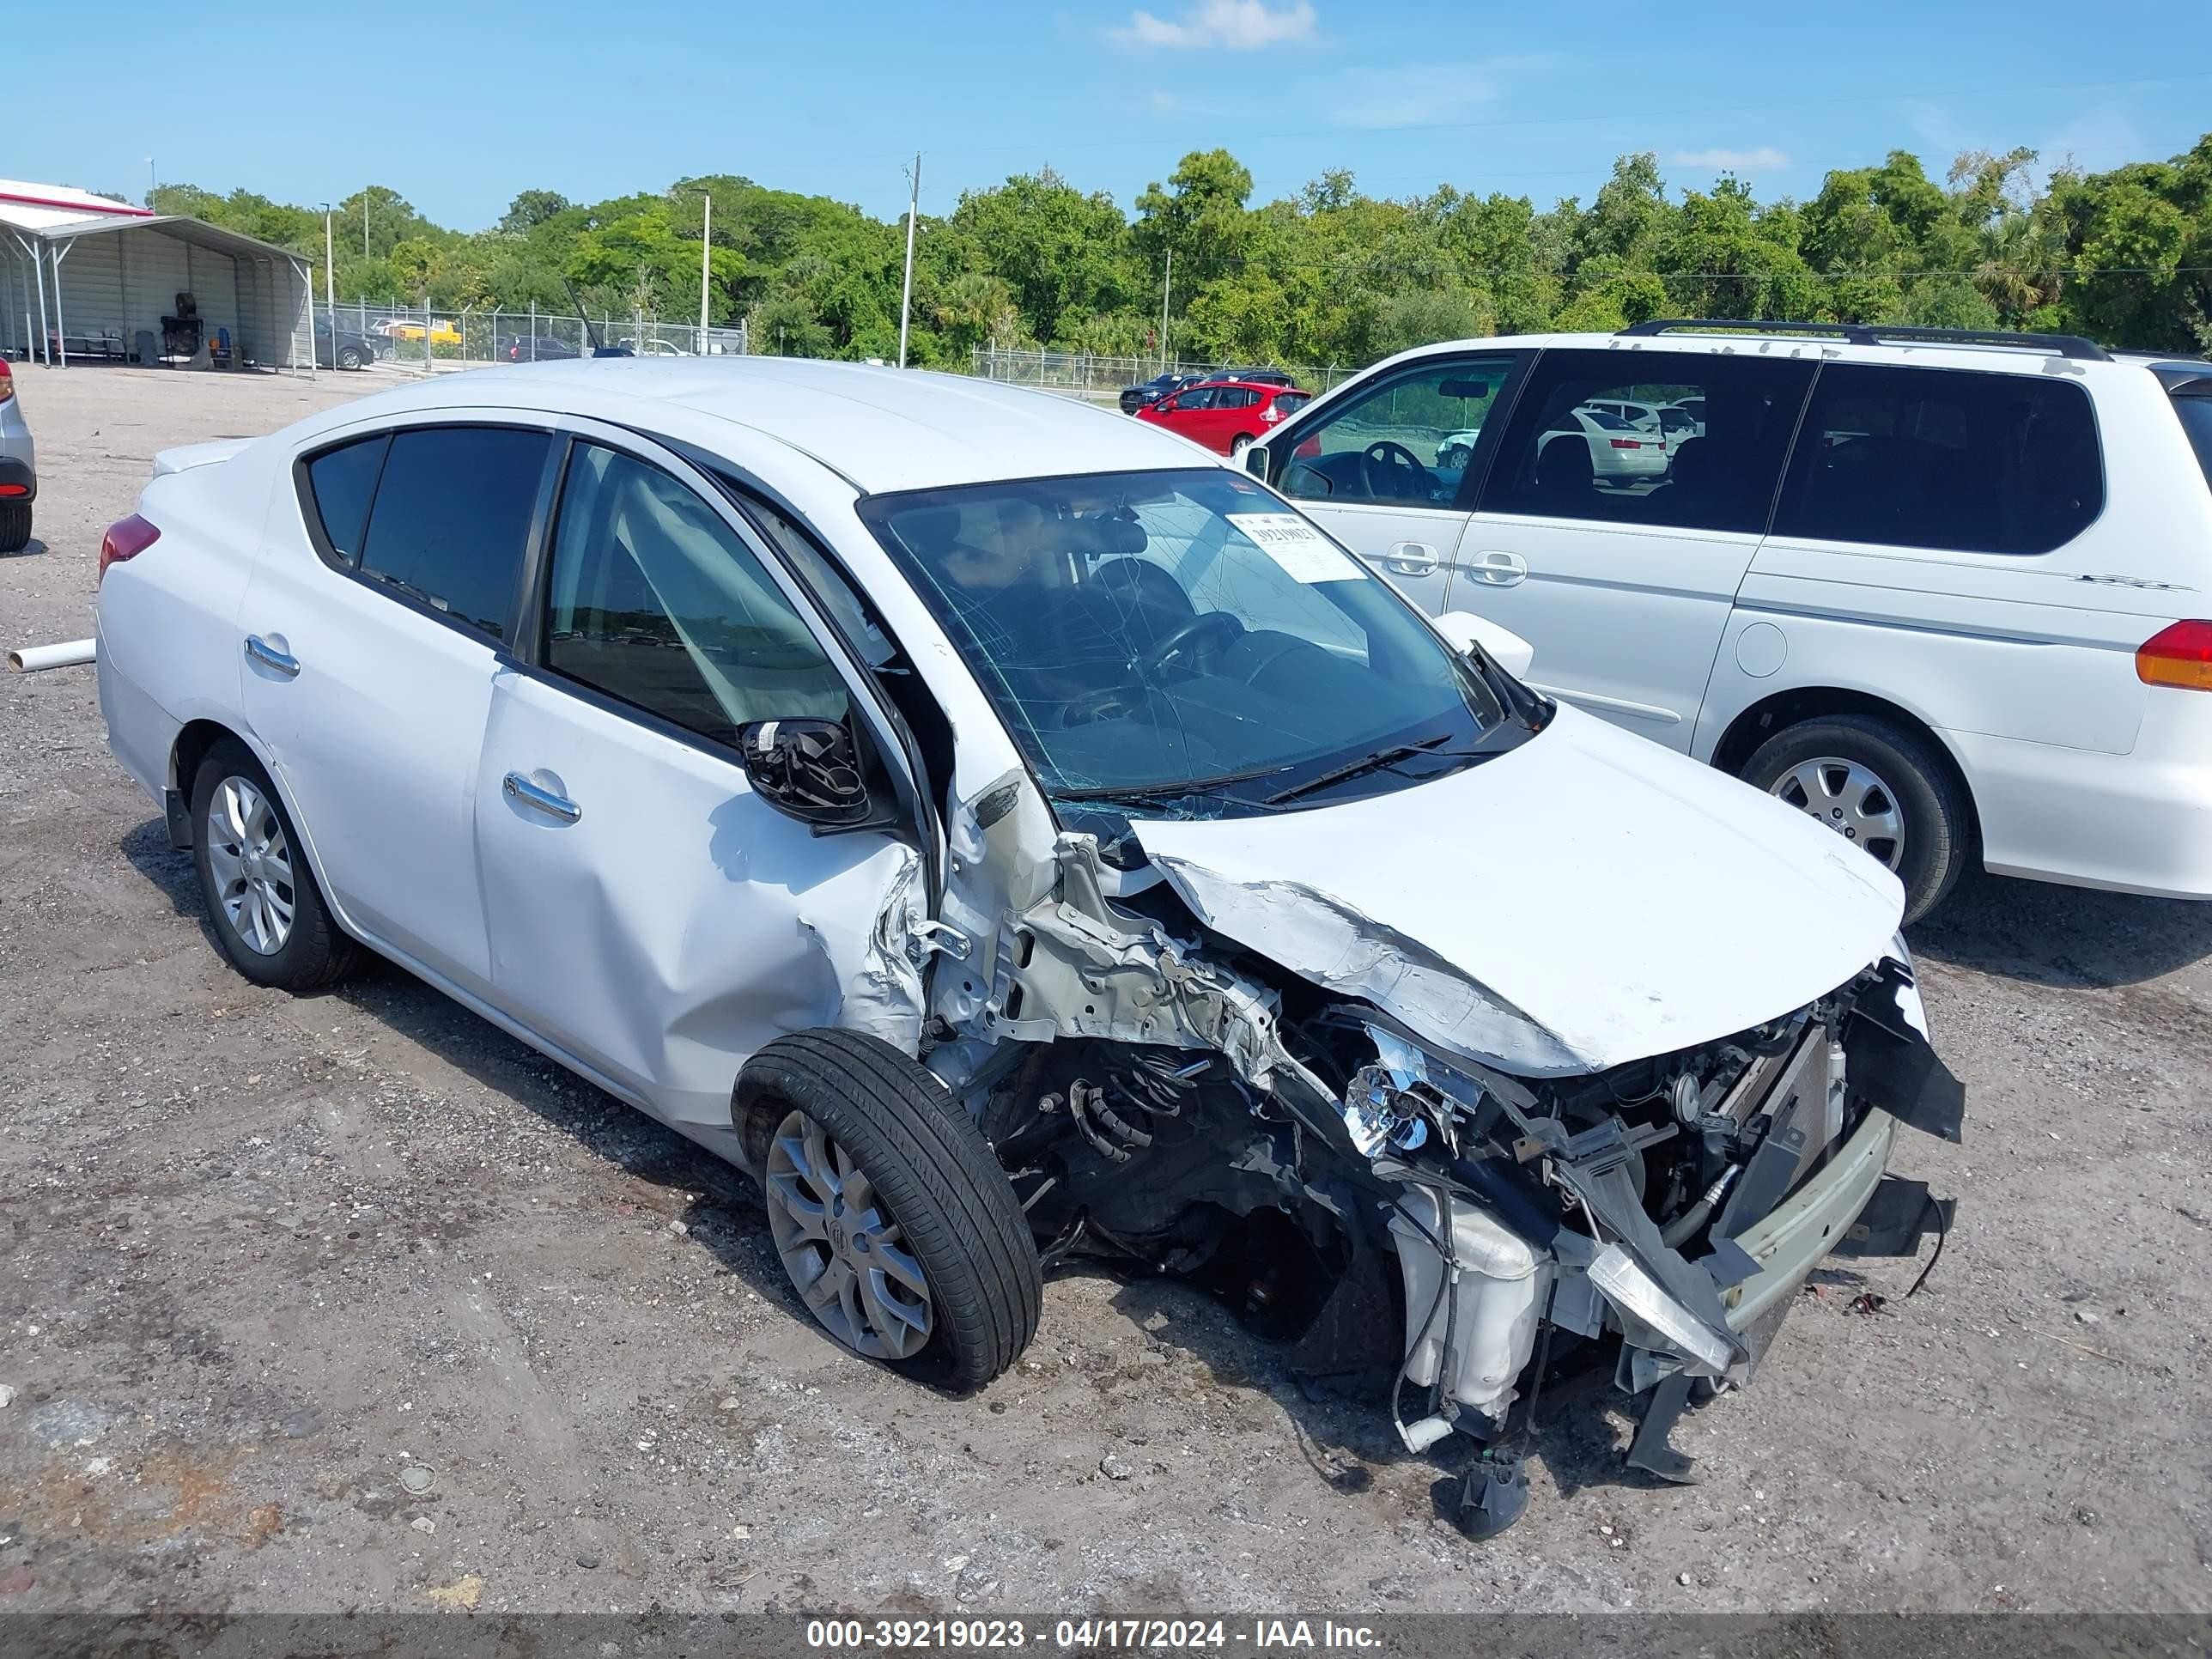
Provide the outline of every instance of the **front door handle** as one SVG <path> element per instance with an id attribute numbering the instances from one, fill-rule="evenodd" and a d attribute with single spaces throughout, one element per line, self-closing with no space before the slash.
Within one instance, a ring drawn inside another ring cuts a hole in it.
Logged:
<path id="1" fill-rule="evenodd" d="M 245 653 L 249 659 L 289 679 L 297 676 L 301 667 L 297 658 L 276 648 L 258 635 L 248 635 L 244 642 Z"/>
<path id="2" fill-rule="evenodd" d="M 1390 546 L 1384 558 L 1385 567 L 1393 573 L 1412 576 L 1432 574 L 1438 568 L 1439 559 L 1435 549 L 1427 544 L 1413 541 L 1402 541 Z"/>
<path id="3" fill-rule="evenodd" d="M 1477 580 L 1490 586 L 1508 586 L 1520 584 L 1528 575 L 1528 562 L 1522 556 L 1510 551 L 1490 550 L 1477 553 L 1462 564 Z"/>
<path id="4" fill-rule="evenodd" d="M 522 775 L 511 771 L 503 777 L 503 790 L 508 798 L 563 823 L 575 823 L 580 818 L 580 808 L 568 799 L 538 785 Z"/>

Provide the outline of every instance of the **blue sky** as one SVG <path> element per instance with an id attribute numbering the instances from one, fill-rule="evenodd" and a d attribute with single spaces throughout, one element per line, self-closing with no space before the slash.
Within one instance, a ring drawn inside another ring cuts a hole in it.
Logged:
<path id="1" fill-rule="evenodd" d="M 771 6 L 644 0 L 622 5 L 396 0 L 340 8 L 246 0 L 82 0 L 76 6 L 22 6 L 9 21 L 9 132 L 0 175 L 143 194 L 152 155 L 161 179 L 313 204 L 380 182 L 445 224 L 480 228 L 520 189 L 544 186 L 586 201 L 714 171 L 841 198 L 888 218 L 903 209 L 905 160 L 924 152 L 925 211 L 949 211 L 961 191 L 1048 164 L 1085 189 L 1107 189 L 1124 205 L 1189 149 L 1226 144 L 1252 169 L 1261 201 L 1340 165 L 1375 194 L 1412 195 L 1446 180 L 1467 191 L 1589 198 L 1620 152 L 1656 150 L 1672 183 L 1701 187 L 1730 167 L 1769 195 L 1810 195 L 1826 170 L 1911 148 L 1938 177 L 1958 150 L 2024 144 L 2093 169 L 2181 151 L 2212 125 L 2212 5 L 2199 0 L 1960 0 L 1806 7 L 1644 0 L 1494 7 L 1440 0 L 1159 0 L 1097 7 L 852 0 Z"/>

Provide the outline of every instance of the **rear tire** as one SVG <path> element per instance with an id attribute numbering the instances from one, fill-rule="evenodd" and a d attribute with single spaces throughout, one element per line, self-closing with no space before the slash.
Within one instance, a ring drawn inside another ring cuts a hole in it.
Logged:
<path id="1" fill-rule="evenodd" d="M 336 366 L 340 369 L 358 371 L 368 367 L 368 359 L 360 348 L 351 345 L 341 348 L 337 355 Z"/>
<path id="2" fill-rule="evenodd" d="M 242 975 L 259 984 L 298 994 L 322 988 L 348 974 L 359 963 L 360 946 L 337 927 L 323 899 L 292 823 L 264 769 L 241 741 L 227 737 L 210 747 L 193 780 L 190 807 L 196 869 L 210 921 L 223 954 Z"/>
<path id="3" fill-rule="evenodd" d="M 15 553 L 25 548 L 31 539 L 33 523 L 33 506 L 27 500 L 0 503 L 0 553 Z"/>
<path id="4" fill-rule="evenodd" d="M 1230 453 L 1232 457 L 1241 456 L 1246 450 L 1249 448 L 1255 441 L 1251 434 L 1239 434 L 1233 437 Z"/>
<path id="5" fill-rule="evenodd" d="M 1012 1188 L 976 1125 L 932 1073 L 880 1039 L 823 1028 L 777 1039 L 746 1063 L 734 1095 L 740 1127 L 768 1128 L 761 1166 L 777 1249 L 803 1300 L 839 1341 L 904 1375 L 957 1394 L 976 1390 L 1010 1368 L 1035 1336 L 1041 1312 L 1042 1276 L 1034 1242 Z M 877 1308 L 896 1293 L 895 1317 L 922 1339 L 911 1352 L 874 1337 L 881 1316 L 869 1313 L 854 1281 L 872 1273 Z M 886 1243 L 903 1254 L 897 1273 L 880 1267 Z M 838 1207 L 857 1181 L 863 1192 L 848 1210 Z M 925 1285 L 907 1290 L 915 1265 Z"/>
<path id="6" fill-rule="evenodd" d="M 1832 759 L 1869 774 L 1879 786 L 1876 802 L 1886 797 L 1902 822 L 1901 847 L 1893 868 L 1905 888 L 1905 923 L 1917 922 L 1947 896 L 1966 868 L 1972 851 L 1972 817 L 1966 794 L 1949 769 L 1923 740 L 1895 723 L 1874 716 L 1839 714 L 1799 722 L 1777 733 L 1756 750 L 1741 773 L 1746 782 L 1802 806 L 1805 790 L 1790 781 L 1816 762 Z M 1814 815 L 1826 822 L 1846 807 L 1838 805 Z M 1865 788 L 1863 776 L 1846 775 L 1853 789 Z"/>

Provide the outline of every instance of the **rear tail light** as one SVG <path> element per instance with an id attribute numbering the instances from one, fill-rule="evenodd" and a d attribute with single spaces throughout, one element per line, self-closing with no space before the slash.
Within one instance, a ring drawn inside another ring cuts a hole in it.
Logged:
<path id="1" fill-rule="evenodd" d="M 12 398 L 15 394 L 12 374 L 4 359 L 0 359 L 0 403 L 3 403 Z"/>
<path id="2" fill-rule="evenodd" d="M 103 537 L 100 550 L 97 580 L 103 579 L 109 566 L 131 559 L 159 539 L 159 528 L 143 517 L 134 514 L 110 526 Z"/>
<path id="3" fill-rule="evenodd" d="M 2212 690 L 2212 621 L 2196 619 L 2176 622 L 2146 641 L 2135 653 L 2138 678 L 2148 685 Z"/>
<path id="4" fill-rule="evenodd" d="M 1619 450 L 1638 450 L 1644 446 L 1639 440 L 1614 438 L 1610 441 L 1611 447 Z"/>

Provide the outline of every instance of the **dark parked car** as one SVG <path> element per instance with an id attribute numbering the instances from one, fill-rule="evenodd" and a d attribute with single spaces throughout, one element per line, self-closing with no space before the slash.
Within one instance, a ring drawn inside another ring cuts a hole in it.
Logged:
<path id="1" fill-rule="evenodd" d="M 498 362 L 520 362 L 575 359 L 582 354 L 574 342 L 556 334 L 540 333 L 533 337 L 528 334 L 497 337 L 495 342 L 495 357 Z"/>
<path id="2" fill-rule="evenodd" d="M 1179 390 L 1196 377 L 1188 374 L 1164 373 L 1140 385 L 1122 389 L 1119 395 L 1120 408 L 1123 413 L 1133 413 Z"/>
<path id="3" fill-rule="evenodd" d="M 328 320 L 319 319 L 314 325 L 315 356 L 318 368 L 359 370 L 372 366 L 379 355 L 372 337 L 349 326 L 333 329 Z"/>

